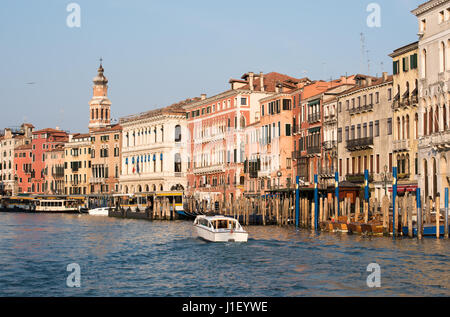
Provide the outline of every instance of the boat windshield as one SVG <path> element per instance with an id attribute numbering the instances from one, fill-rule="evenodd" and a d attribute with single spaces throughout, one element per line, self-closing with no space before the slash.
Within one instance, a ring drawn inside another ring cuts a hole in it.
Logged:
<path id="1" fill-rule="evenodd" d="M 217 221 L 213 221 L 213 227 L 216 229 L 236 229 L 236 222 L 228 220 L 215 220 Z"/>

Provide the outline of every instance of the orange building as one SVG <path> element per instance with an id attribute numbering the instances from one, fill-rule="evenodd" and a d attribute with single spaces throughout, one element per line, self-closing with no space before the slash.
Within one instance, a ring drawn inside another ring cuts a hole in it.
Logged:
<path id="1" fill-rule="evenodd" d="M 64 145 L 62 144 L 57 144 L 54 148 L 45 153 L 45 168 L 44 172 L 45 182 L 45 194 L 52 195 L 64 195 L 64 158 L 65 160 Z"/>

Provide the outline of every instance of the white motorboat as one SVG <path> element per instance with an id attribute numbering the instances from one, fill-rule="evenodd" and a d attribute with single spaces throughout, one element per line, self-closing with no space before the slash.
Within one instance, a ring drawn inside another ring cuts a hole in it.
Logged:
<path id="1" fill-rule="evenodd" d="M 248 234 L 242 227 L 236 219 L 228 217 L 222 216 L 198 216 L 194 222 L 194 227 L 199 238 L 212 242 L 248 242 Z"/>
<path id="2" fill-rule="evenodd" d="M 89 210 L 89 215 L 94 216 L 108 216 L 109 208 L 104 207 L 102 208 L 98 208 Z"/>

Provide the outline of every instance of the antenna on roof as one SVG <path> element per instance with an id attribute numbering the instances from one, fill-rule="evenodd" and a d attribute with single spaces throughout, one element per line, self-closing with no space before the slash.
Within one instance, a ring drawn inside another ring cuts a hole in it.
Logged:
<path id="1" fill-rule="evenodd" d="M 360 64 L 361 73 L 364 73 L 364 68 L 365 52 L 366 52 L 365 45 L 365 40 L 364 33 L 360 33 L 360 37 L 361 51 L 361 66 Z"/>

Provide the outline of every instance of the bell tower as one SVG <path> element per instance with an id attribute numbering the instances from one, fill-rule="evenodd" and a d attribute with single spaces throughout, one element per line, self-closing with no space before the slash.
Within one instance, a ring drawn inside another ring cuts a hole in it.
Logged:
<path id="1" fill-rule="evenodd" d="M 108 86 L 108 79 L 104 75 L 104 70 L 102 64 L 102 59 L 100 59 L 100 65 L 98 69 L 98 74 L 93 80 L 94 85 L 93 88 L 93 97 L 89 103 L 90 107 L 90 112 L 89 131 L 110 126 L 111 123 L 110 114 L 111 103 L 107 96 Z"/>

